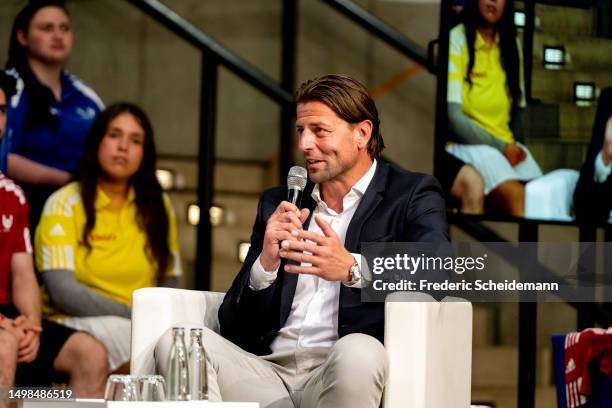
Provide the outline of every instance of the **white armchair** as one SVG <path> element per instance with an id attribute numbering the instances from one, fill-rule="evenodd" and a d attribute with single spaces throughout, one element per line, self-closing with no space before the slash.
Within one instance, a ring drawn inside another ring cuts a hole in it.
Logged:
<path id="1" fill-rule="evenodd" d="M 573 212 L 573 196 L 580 175 L 578 171 L 571 169 L 558 169 L 553 171 L 528 182 L 525 187 L 525 218 L 550 220 L 571 221 L 574 219 Z"/>
<path id="2" fill-rule="evenodd" d="M 428 295 L 416 293 L 394 293 L 388 297 L 385 306 L 385 345 L 389 358 L 389 375 L 383 398 L 383 408 L 468 408 L 470 404 L 471 372 L 472 308 L 469 302 L 456 298 L 446 298 L 438 303 Z M 131 373 L 135 375 L 155 373 L 154 350 L 159 339 L 168 329 L 179 322 L 201 324 L 217 332 L 219 328 L 217 312 L 223 298 L 222 293 L 163 288 L 144 288 L 133 292 L 131 355 Z"/>

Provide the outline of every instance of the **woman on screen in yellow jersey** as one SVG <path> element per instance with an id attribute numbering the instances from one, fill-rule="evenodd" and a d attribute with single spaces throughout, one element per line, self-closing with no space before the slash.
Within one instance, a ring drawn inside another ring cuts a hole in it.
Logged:
<path id="1" fill-rule="evenodd" d="M 512 0 L 467 0 L 461 23 L 451 30 L 449 43 L 448 91 L 447 95 L 450 142 L 447 146 L 447 151 L 459 159 L 473 166 L 482 176 L 485 186 L 486 205 L 511 215 L 524 216 L 524 183 L 543 174 L 526 147 L 522 143 L 522 111 L 525 106 L 525 98 L 522 59 L 514 24 L 514 9 Z"/>
<path id="2" fill-rule="evenodd" d="M 161 285 L 175 286 L 181 271 L 174 214 L 168 198 L 164 195 L 155 175 L 156 155 L 152 127 L 145 113 L 134 104 L 122 103 L 110 106 L 96 118 L 86 142 L 83 159 L 73 182 L 54 193 L 46 202 L 35 239 L 37 266 L 43 279 L 47 304 L 46 313 L 52 319 L 72 328 L 90 333 L 104 343 L 108 350 L 110 371 L 114 371 L 129 360 L 130 334 L 131 293 L 138 288 Z"/>

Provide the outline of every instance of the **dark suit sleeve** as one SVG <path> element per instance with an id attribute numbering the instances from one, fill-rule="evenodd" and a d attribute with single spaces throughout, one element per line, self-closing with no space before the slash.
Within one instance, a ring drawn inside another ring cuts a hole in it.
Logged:
<path id="1" fill-rule="evenodd" d="M 413 192 L 408 206 L 406 236 L 404 239 L 408 242 L 449 242 L 448 228 L 446 221 L 445 204 L 441 187 L 437 180 L 433 176 L 425 175 L 419 181 Z"/>
<path id="2" fill-rule="evenodd" d="M 273 328 L 278 316 L 278 311 L 272 312 L 275 308 L 273 306 L 279 278 L 266 289 L 255 291 L 249 288 L 250 270 L 262 250 L 267 218 L 265 214 L 266 202 L 266 192 L 260 199 L 258 206 L 257 214 L 250 241 L 251 245 L 244 263 L 226 295 L 219 310 L 220 334 L 245 350 L 258 354 L 267 354 L 267 348 L 262 341 L 262 337 Z"/>
<path id="3" fill-rule="evenodd" d="M 432 246 L 429 253 L 420 250 L 419 253 L 425 253 L 430 256 L 439 256 L 444 257 L 453 255 L 451 247 L 446 243 L 450 242 L 446 220 L 446 210 L 441 188 L 437 180 L 429 175 L 425 175 L 420 180 L 412 195 L 408 209 L 407 242 L 423 242 L 441 244 Z M 424 277 L 430 282 L 443 282 L 452 278 L 451 272 L 444 270 L 428 270 Z M 445 294 L 438 292 L 426 292 L 439 301 L 444 298 Z"/>

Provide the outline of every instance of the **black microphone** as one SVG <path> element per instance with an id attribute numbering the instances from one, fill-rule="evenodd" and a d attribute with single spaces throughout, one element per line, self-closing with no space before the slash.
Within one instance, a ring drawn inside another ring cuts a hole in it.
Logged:
<path id="1" fill-rule="evenodd" d="M 287 178 L 288 194 L 288 201 L 300 208 L 302 195 L 307 182 L 307 171 L 305 168 L 298 166 L 294 166 L 290 168 Z"/>

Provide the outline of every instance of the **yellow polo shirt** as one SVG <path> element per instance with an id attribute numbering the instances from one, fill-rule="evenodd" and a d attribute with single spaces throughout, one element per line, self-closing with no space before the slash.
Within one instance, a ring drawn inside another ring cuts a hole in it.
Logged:
<path id="1" fill-rule="evenodd" d="M 507 143 L 514 143 L 514 137 L 509 125 L 511 109 L 511 96 L 506 85 L 506 75 L 501 63 L 498 33 L 493 44 L 487 44 L 478 31 L 476 32 L 475 47 L 475 62 L 471 73 L 472 87 L 466 80 L 469 60 L 469 56 L 464 25 L 460 23 L 450 31 L 447 102 L 461 104 L 464 113 L 492 135 Z M 523 71 L 521 47 L 517 40 L 517 46 L 519 50 L 521 99 L 519 106 L 525 107 L 524 75 Z"/>
<path id="2" fill-rule="evenodd" d="M 77 280 L 103 295 L 121 303 L 131 306 L 131 295 L 134 290 L 144 287 L 157 286 L 155 262 L 147 255 L 146 242 L 146 234 L 137 224 L 137 212 L 134 189 L 130 190 L 127 200 L 122 206 L 112 202 L 102 190 L 98 188 L 95 204 L 96 214 L 96 222 L 89 239 L 92 248 L 89 252 L 82 242 L 82 233 L 87 218 L 82 204 L 79 183 L 74 182 L 65 186 L 53 194 L 46 203 L 35 236 L 36 262 L 38 270 L 43 273 L 49 270 L 73 270 Z M 180 259 L 175 217 L 168 197 L 164 195 L 164 201 L 169 220 L 169 245 L 172 257 L 168 276 L 179 276 L 182 272 Z M 46 303 L 46 314 L 54 314 Z"/>

